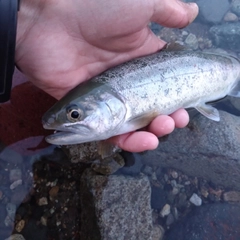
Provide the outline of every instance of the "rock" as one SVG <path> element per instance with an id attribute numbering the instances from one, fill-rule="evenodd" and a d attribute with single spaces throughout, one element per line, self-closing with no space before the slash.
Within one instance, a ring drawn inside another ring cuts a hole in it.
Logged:
<path id="1" fill-rule="evenodd" d="M 0 155 L 0 159 L 5 161 L 9 163 L 17 164 L 21 164 L 23 160 L 23 157 L 18 153 L 14 151 L 7 147 L 5 148 L 3 148 L 5 149 L 1 151 Z"/>
<path id="2" fill-rule="evenodd" d="M 185 42 L 186 46 L 187 46 L 192 49 L 195 50 L 199 49 L 198 48 L 198 41 L 196 35 L 195 35 L 191 33 L 190 33 L 185 40 Z"/>
<path id="3" fill-rule="evenodd" d="M 231 4 L 231 11 L 233 12 L 238 16 L 240 16 L 240 0 L 233 0 Z"/>
<path id="4" fill-rule="evenodd" d="M 142 170 L 142 171 L 145 175 L 150 176 L 153 174 L 153 168 L 151 166 L 145 165 Z"/>
<path id="5" fill-rule="evenodd" d="M 9 178 L 10 182 L 14 182 L 15 181 L 23 179 L 22 178 L 22 173 L 21 169 L 11 169 L 9 174 Z"/>
<path id="6" fill-rule="evenodd" d="M 164 217 L 170 214 L 171 208 L 172 207 L 168 204 L 164 205 L 164 206 L 161 211 L 160 214 L 161 217 Z"/>
<path id="7" fill-rule="evenodd" d="M 172 225 L 171 229 L 167 232 L 165 236 L 167 240 L 191 240 L 214 239 L 230 239 L 229 237 L 231 236 L 231 240 L 239 240 L 240 232 L 240 205 L 236 205 L 224 203 L 211 204 L 205 205 L 195 209 L 178 223 L 179 224 Z"/>
<path id="8" fill-rule="evenodd" d="M 221 122 L 214 122 L 199 114 L 194 117 L 186 128 L 181 129 L 177 129 L 166 138 L 160 138 L 160 143 L 157 149 L 153 151 L 149 151 L 142 154 L 142 161 L 144 164 L 158 167 L 168 167 L 178 169 L 191 176 L 196 176 L 201 177 L 214 183 L 235 190 L 240 190 L 240 147 L 239 149 L 240 141 L 240 118 L 225 112 L 220 111 Z"/>
<path id="9" fill-rule="evenodd" d="M 14 181 L 10 186 L 11 191 L 12 190 L 16 188 L 20 185 L 22 185 L 22 179 L 21 179 Z"/>
<path id="10" fill-rule="evenodd" d="M 199 17 L 205 22 L 212 23 L 216 24 L 221 22 L 224 16 L 229 9 L 230 5 L 228 0 L 196 0 L 195 2 L 198 4 L 199 8 Z"/>
<path id="11" fill-rule="evenodd" d="M 38 200 L 38 205 L 41 206 L 48 205 L 48 199 L 45 197 L 43 197 Z"/>
<path id="12" fill-rule="evenodd" d="M 57 196 L 59 191 L 59 186 L 53 186 L 49 191 L 49 197 L 52 202 Z"/>
<path id="13" fill-rule="evenodd" d="M 175 220 L 173 214 L 170 213 L 167 217 L 166 221 L 166 225 L 169 226 L 173 224 Z"/>
<path id="14" fill-rule="evenodd" d="M 240 49 L 240 43 L 239 45 L 240 39 L 240 25 L 237 21 L 236 23 L 226 23 L 224 24 L 211 27 L 209 31 L 214 43 L 217 47 L 222 47 L 222 48 L 231 50 L 235 51 L 239 51 Z"/>
<path id="15" fill-rule="evenodd" d="M 164 205 L 165 205 L 167 201 L 166 200 L 166 192 L 162 189 L 160 187 L 152 186 L 151 199 L 151 205 L 153 209 L 158 209 L 158 210 L 162 209 Z"/>
<path id="16" fill-rule="evenodd" d="M 234 191 L 228 191 L 230 192 L 225 192 L 223 195 L 223 197 L 224 201 L 233 202 L 240 202 L 240 192 Z"/>
<path id="17" fill-rule="evenodd" d="M 237 15 L 231 12 L 227 12 L 225 16 L 224 17 L 224 21 L 229 22 L 234 22 L 238 21 L 238 19 Z"/>
<path id="18" fill-rule="evenodd" d="M 100 173 L 106 175 L 112 174 L 116 172 L 120 169 L 125 165 L 125 162 L 123 158 L 120 154 L 113 154 L 115 155 L 102 159 L 98 159 L 93 162 L 91 166 L 91 167 L 95 172 Z"/>
<path id="19" fill-rule="evenodd" d="M 202 200 L 198 195 L 194 193 L 189 200 L 190 202 L 196 206 L 201 206 L 202 204 Z"/>
<path id="20" fill-rule="evenodd" d="M 16 224 L 15 229 L 16 231 L 20 233 L 23 229 L 25 225 L 25 220 L 21 219 L 23 220 L 21 220 Z"/>
<path id="21" fill-rule="evenodd" d="M 25 240 L 25 238 L 20 234 L 14 234 L 9 237 L 4 240 Z"/>
<path id="22" fill-rule="evenodd" d="M 9 202 L 6 206 L 7 213 L 9 217 L 13 220 L 14 220 L 15 215 L 17 207 L 15 204 L 10 203 Z"/>
<path id="23" fill-rule="evenodd" d="M 97 175 L 88 169 L 82 176 L 80 189 L 82 193 L 80 196 L 81 206 L 81 229 L 80 238 L 93 240 L 106 239 L 110 240 L 113 239 L 151 239 L 152 229 L 152 211 L 150 205 L 150 194 L 151 190 L 148 178 L 145 176 L 134 177 L 118 175 L 113 175 L 107 176 Z"/>
<path id="24" fill-rule="evenodd" d="M 11 199 L 11 203 L 18 205 L 20 205 L 21 202 L 25 201 L 25 198 L 26 200 L 29 193 L 29 189 L 28 191 L 27 188 L 23 185 L 19 185 L 19 186 L 15 188 L 12 192 Z"/>
<path id="25" fill-rule="evenodd" d="M 165 232 L 162 226 L 160 225 L 154 225 L 153 228 L 152 240 L 162 240 L 164 235 L 164 231 Z"/>

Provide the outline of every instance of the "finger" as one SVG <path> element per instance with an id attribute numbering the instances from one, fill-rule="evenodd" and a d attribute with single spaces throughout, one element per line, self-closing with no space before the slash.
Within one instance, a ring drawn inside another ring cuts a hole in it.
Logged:
<path id="1" fill-rule="evenodd" d="M 169 134 L 173 131 L 175 127 L 175 123 L 172 117 L 165 115 L 160 115 L 153 120 L 148 127 L 148 131 L 154 134 L 159 137 Z"/>
<path id="2" fill-rule="evenodd" d="M 179 0 L 156 0 L 155 3 L 155 10 L 153 16 L 151 20 L 160 24 L 167 27 L 180 28 L 182 28 L 186 26 L 193 21 L 196 17 L 198 13 L 198 7 L 196 3 L 185 3 Z"/>
<path id="3" fill-rule="evenodd" d="M 175 127 L 179 128 L 183 128 L 188 124 L 189 120 L 189 116 L 188 112 L 184 109 L 180 109 L 178 110 L 172 114 L 170 115 L 173 119 L 175 122 Z"/>
<path id="4" fill-rule="evenodd" d="M 113 137 L 110 139 L 108 140 L 112 143 L 116 145 L 122 149 L 126 151 L 133 152 L 141 152 L 143 151 L 156 149 L 158 145 L 158 138 L 153 134 L 148 132 L 140 131 L 136 131 L 138 132 L 133 132 Z"/>

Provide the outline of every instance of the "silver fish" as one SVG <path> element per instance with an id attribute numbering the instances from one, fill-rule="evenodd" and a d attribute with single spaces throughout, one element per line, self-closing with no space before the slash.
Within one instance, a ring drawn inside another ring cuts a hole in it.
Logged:
<path id="1" fill-rule="evenodd" d="M 228 95 L 239 97 L 240 63 L 238 59 L 229 55 L 224 55 L 202 52 L 180 51 L 160 51 L 160 52 L 140 58 L 135 59 L 108 70 L 86 82 L 77 86 L 45 113 L 43 117 L 43 124 L 44 128 L 57 130 L 57 132 L 47 137 L 46 141 L 50 143 L 59 145 L 74 144 L 107 139 L 113 136 L 132 131 L 143 127 L 149 124 L 157 115 L 164 114 L 170 114 L 181 108 L 195 108 L 204 115 L 212 120 L 219 121 L 219 111 L 206 103 L 220 99 Z"/>

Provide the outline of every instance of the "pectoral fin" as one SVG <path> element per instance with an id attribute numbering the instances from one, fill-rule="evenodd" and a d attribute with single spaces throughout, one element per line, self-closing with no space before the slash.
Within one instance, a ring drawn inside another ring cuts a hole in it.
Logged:
<path id="1" fill-rule="evenodd" d="M 197 110 L 202 114 L 208 118 L 215 121 L 220 121 L 219 111 L 215 108 L 209 105 L 203 104 L 201 105 L 200 105 L 194 108 Z"/>
<path id="2" fill-rule="evenodd" d="M 103 141 L 98 142 L 98 153 L 102 158 L 103 159 L 111 156 L 116 153 L 116 152 L 120 150 L 121 149 L 111 143 L 103 140 Z"/>
<path id="3" fill-rule="evenodd" d="M 240 82 L 238 82 L 234 88 L 230 91 L 231 92 L 227 94 L 230 96 L 235 97 L 240 97 Z"/>

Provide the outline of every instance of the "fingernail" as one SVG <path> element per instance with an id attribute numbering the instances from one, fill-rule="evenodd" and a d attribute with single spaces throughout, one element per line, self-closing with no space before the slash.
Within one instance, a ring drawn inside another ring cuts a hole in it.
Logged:
<path id="1" fill-rule="evenodd" d="M 192 23 L 197 16 L 199 11 L 198 5 L 195 3 L 191 2 L 186 4 L 188 4 L 188 5 L 191 9 L 189 21 L 189 23 Z"/>

